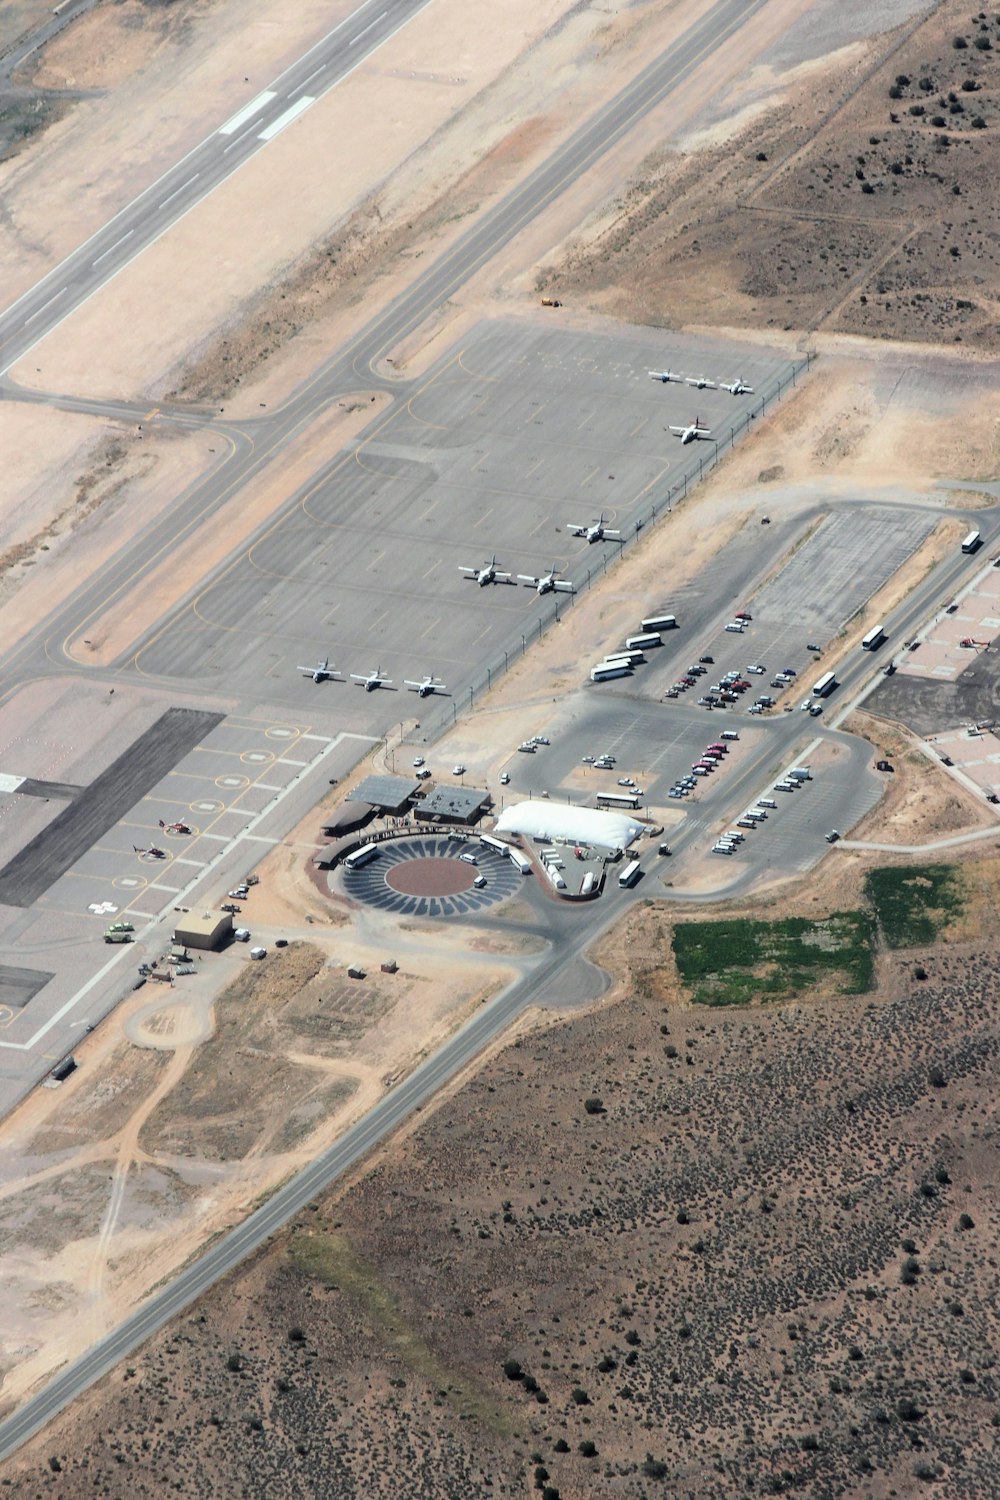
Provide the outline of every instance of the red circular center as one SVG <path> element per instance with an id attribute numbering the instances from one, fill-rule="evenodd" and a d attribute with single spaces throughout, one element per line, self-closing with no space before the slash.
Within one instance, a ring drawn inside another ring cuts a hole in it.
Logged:
<path id="1" fill-rule="evenodd" d="M 453 895 L 470 889 L 477 873 L 476 867 L 457 858 L 439 857 L 435 858 L 419 858 L 401 861 L 390 868 L 385 877 L 388 885 L 399 893 L 413 896 L 432 897 Z"/>

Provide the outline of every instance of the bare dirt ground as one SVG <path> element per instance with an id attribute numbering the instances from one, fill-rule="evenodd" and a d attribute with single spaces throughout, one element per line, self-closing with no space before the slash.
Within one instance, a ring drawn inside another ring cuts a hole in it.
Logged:
<path id="1" fill-rule="evenodd" d="M 0 1337 L 1 1401 L 6 1405 L 121 1319 L 124 1312 L 217 1232 L 244 1215 L 249 1204 L 311 1158 L 377 1101 L 386 1090 L 511 975 L 505 961 L 488 947 L 466 958 L 454 940 L 397 941 L 398 972 L 379 974 L 386 947 L 373 947 L 315 900 L 316 927 L 305 927 L 300 900 L 293 913 L 307 938 L 273 953 L 266 964 L 250 964 L 238 946 L 166 992 L 149 985 L 76 1049 L 82 1068 L 59 1090 L 38 1090 L 5 1123 L 0 1179 L 0 1271 L 7 1289 L 7 1315 Z M 280 920 L 293 910 L 287 898 L 262 894 L 259 921 Z M 363 982 L 346 977 L 348 962 L 361 962 L 371 977 Z"/>
<path id="2" fill-rule="evenodd" d="M 596 1012 L 517 1039 L 348 1190 L 317 1203 L 272 1245 L 26 1448 L 6 1468 L 13 1495 L 153 1494 L 168 1476 L 174 1493 L 217 1496 L 388 1493 L 401 1497 L 519 1495 L 548 1483 L 563 1497 L 792 1493 L 884 1497 L 924 1493 L 983 1500 L 997 1492 L 994 1444 L 996 1314 L 990 1256 L 998 1228 L 996 1139 L 985 1087 L 997 1055 L 995 949 L 976 942 L 883 957 L 878 996 L 822 998 L 735 1013 L 691 1009 L 679 991 L 659 913 L 649 912 L 607 958 L 622 972 L 617 998 Z M 822 909 L 845 892 L 826 885 L 784 897 L 780 911 Z M 930 978 L 912 980 L 916 960 Z"/>
<path id="3" fill-rule="evenodd" d="M 718 125 L 703 148 L 654 153 L 614 206 L 595 218 L 563 259 L 551 260 L 536 284 L 630 320 L 689 327 L 694 323 L 860 334 L 870 337 L 962 344 L 966 351 L 997 349 L 999 283 L 995 132 L 1000 128 L 1000 24 L 994 14 L 974 16 L 960 0 L 932 6 L 922 23 L 847 50 L 839 69 L 786 78 L 779 103 L 754 117 L 744 130 Z"/>

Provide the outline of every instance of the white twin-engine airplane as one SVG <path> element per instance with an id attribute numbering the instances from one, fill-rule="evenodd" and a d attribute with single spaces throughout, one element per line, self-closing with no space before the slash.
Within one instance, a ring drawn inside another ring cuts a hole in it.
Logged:
<path id="1" fill-rule="evenodd" d="M 392 686 L 392 680 L 382 676 L 380 665 L 374 672 L 365 675 L 361 674 L 351 674 L 353 680 L 362 684 L 367 692 L 386 686 Z"/>
<path id="2" fill-rule="evenodd" d="M 497 570 L 495 553 L 490 561 L 479 568 L 460 566 L 458 570 L 469 578 L 473 579 L 481 586 L 497 582 L 512 582 L 512 573 Z"/>
<path id="3" fill-rule="evenodd" d="M 695 422 L 686 426 L 671 426 L 670 431 L 679 436 L 683 445 L 701 438 L 711 436 L 711 430 L 701 424 L 700 419 L 696 415 Z"/>
<path id="4" fill-rule="evenodd" d="M 606 539 L 620 539 L 621 534 L 619 530 L 605 528 L 603 512 L 598 520 L 588 525 L 580 525 L 572 523 L 567 523 L 567 529 L 575 536 L 585 539 L 589 544 Z"/>
<path id="5" fill-rule="evenodd" d="M 429 675 L 418 681 L 404 680 L 404 685 L 417 693 L 422 698 L 438 693 L 447 693 L 446 685 L 434 675 Z"/>
<path id="6" fill-rule="evenodd" d="M 717 383 L 702 375 L 696 377 L 692 376 L 686 377 L 686 383 L 697 389 L 715 389 Z"/>
<path id="7" fill-rule="evenodd" d="M 738 377 L 731 382 L 725 382 L 721 383 L 720 388 L 734 395 L 750 394 L 754 393 L 754 389 L 744 382 L 742 377 Z"/>
<path id="8" fill-rule="evenodd" d="M 331 680 L 338 675 L 336 668 L 330 665 L 329 656 L 320 663 L 312 667 L 300 665 L 297 669 L 304 675 L 312 678 L 315 683 L 320 683 L 326 680 Z"/>
<path id="9" fill-rule="evenodd" d="M 543 595 L 550 591 L 575 592 L 575 588 L 572 582 L 560 579 L 557 575 L 559 571 L 554 564 L 547 574 L 538 576 L 528 575 L 518 575 L 518 581 L 528 586 L 534 587 L 539 595 Z"/>
<path id="10" fill-rule="evenodd" d="M 673 371 L 669 370 L 658 371 L 652 370 L 648 371 L 649 378 L 664 383 L 668 383 L 672 382 L 681 383 L 683 378 L 680 374 Z"/>

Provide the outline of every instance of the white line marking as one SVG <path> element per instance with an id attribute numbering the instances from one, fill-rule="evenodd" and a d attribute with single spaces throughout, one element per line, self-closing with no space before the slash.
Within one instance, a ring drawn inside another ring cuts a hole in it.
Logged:
<path id="1" fill-rule="evenodd" d="M 230 144 L 223 148 L 223 155 L 227 154 L 248 139 L 253 132 L 255 127 L 251 126 L 248 130 L 234 140 L 230 142 Z"/>
<path id="2" fill-rule="evenodd" d="M 303 95 L 293 105 L 262 131 L 258 135 L 258 139 L 264 141 L 270 141 L 315 102 L 315 96 Z"/>
<path id="3" fill-rule="evenodd" d="M 326 68 L 325 62 L 316 69 L 300 84 L 287 96 L 291 98 L 300 93 L 315 78 Z"/>
<path id="4" fill-rule="evenodd" d="M 205 868 L 207 861 L 180 857 L 175 857 L 174 864 L 179 865 L 192 866 L 201 869 Z"/>
<path id="5" fill-rule="evenodd" d="M 25 326 L 34 320 L 65 292 L 66 288 L 62 288 L 25 320 Z"/>
<path id="6" fill-rule="evenodd" d="M 93 261 L 92 263 L 95 267 L 134 234 L 134 229 L 129 231 Z"/>
<path id="7" fill-rule="evenodd" d="M 159 208 L 163 209 L 193 183 L 199 178 L 200 173 L 196 173 L 160 203 Z"/>
<path id="8" fill-rule="evenodd" d="M 276 96 L 275 91 L 265 90 L 229 120 L 219 129 L 218 134 L 227 136 L 235 134 L 241 126 L 263 110 Z"/>
<path id="9" fill-rule="evenodd" d="M 347 46 L 352 47 L 358 42 L 389 13 L 385 11 L 370 23 L 349 42 Z"/>

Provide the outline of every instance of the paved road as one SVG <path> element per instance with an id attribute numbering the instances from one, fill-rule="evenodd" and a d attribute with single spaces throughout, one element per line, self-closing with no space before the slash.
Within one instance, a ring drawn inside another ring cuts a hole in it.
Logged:
<path id="1" fill-rule="evenodd" d="M 375 362 L 459 287 L 758 10 L 767 0 L 720 0 L 669 54 L 650 63 L 646 70 L 480 221 L 296 393 L 279 413 L 231 437 L 231 453 L 210 478 L 186 492 L 172 513 L 120 556 L 100 580 L 79 589 L 5 664 L 0 690 L 64 665 L 60 643 L 87 612 L 106 607 L 267 462 L 311 415 L 336 395 L 373 381 Z M 338 1142 L 108 1336 L 0 1425 L 0 1456 L 10 1453 L 65 1405 L 223 1276 L 377 1144 L 503 1031 L 518 1012 L 540 996 L 561 1005 L 578 999 L 581 981 L 596 972 L 578 966 L 580 946 L 617 921 L 631 893 L 612 892 L 595 929 L 595 908 L 560 908 L 556 939 L 530 975 L 497 997 Z M 386 8 L 365 37 L 366 8 L 283 76 L 262 108 L 225 135 L 215 134 L 122 213 L 0 320 L 0 350 L 5 368 L 199 197 L 263 145 L 260 134 L 321 83 L 325 88 L 363 53 L 344 56 L 346 46 L 367 46 L 415 8 L 401 0 L 380 0 Z M 962 569 L 957 563 L 934 571 L 915 597 L 947 589 L 947 576 Z M 792 730 L 776 723 L 766 755 Z M 845 689 L 860 677 L 866 662 L 844 672 Z M 983 533 L 992 539 L 997 530 L 978 512 Z M 330 79 L 309 77 L 321 61 Z M 907 609 L 918 620 L 919 604 Z"/>

